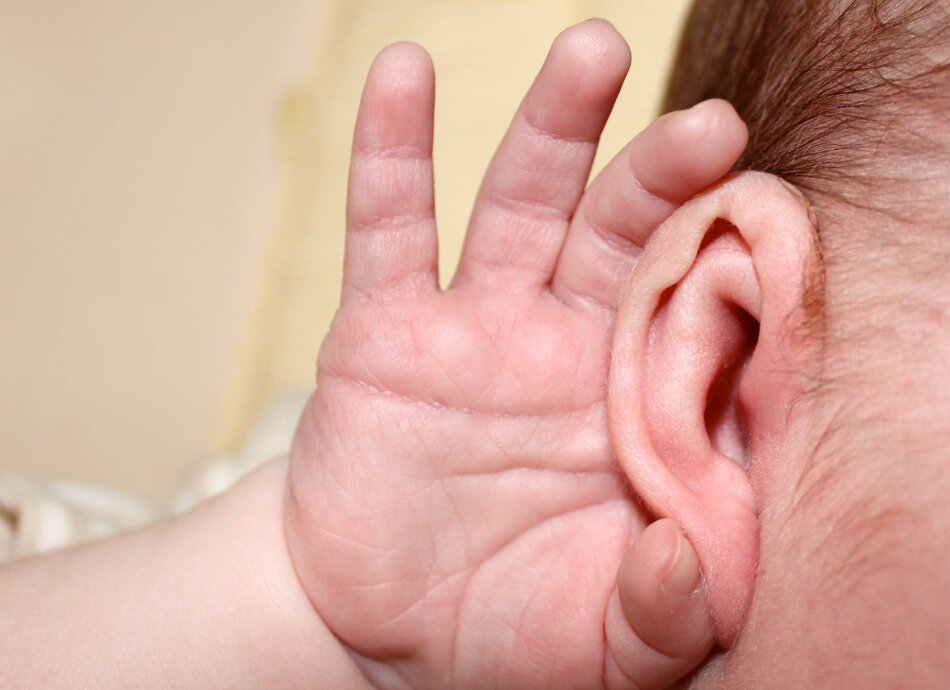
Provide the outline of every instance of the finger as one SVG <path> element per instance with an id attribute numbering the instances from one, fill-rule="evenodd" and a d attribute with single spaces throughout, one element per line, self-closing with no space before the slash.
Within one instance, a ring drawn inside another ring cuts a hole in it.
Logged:
<path id="1" fill-rule="evenodd" d="M 660 117 L 630 142 L 605 168 L 590 186 L 580 203 L 568 233 L 552 283 L 553 292 L 569 304 L 612 313 L 616 308 L 624 285 L 640 250 L 655 228 L 664 221 L 677 206 L 720 178 L 730 170 L 746 146 L 748 135 L 747 128 L 730 104 L 720 99 L 701 103 L 690 110 L 674 112 Z"/>
<path id="2" fill-rule="evenodd" d="M 690 543 L 671 519 L 663 519 L 649 525 L 621 565 L 617 580 L 617 590 L 609 606 L 606 629 L 608 645 L 608 677 L 614 688 L 635 687 L 641 690 L 666 687 L 696 668 L 713 648 L 715 635 L 702 582 L 699 559 Z"/>
<path id="3" fill-rule="evenodd" d="M 355 127 L 347 201 L 347 223 L 342 300 L 344 304 L 352 301 L 409 297 L 438 289 L 437 266 L 437 244 L 434 213 L 432 158 L 434 75 L 430 57 L 421 47 L 407 42 L 386 47 L 375 59 L 366 80 Z"/>
<path id="4" fill-rule="evenodd" d="M 565 30 L 556 38 L 541 69 L 514 118 L 487 171 L 476 201 L 454 284 L 500 282 L 504 287 L 542 285 L 549 282 L 571 217 L 586 184 L 599 138 L 630 64 L 629 46 L 610 24 L 601 20 L 590 20 Z"/>

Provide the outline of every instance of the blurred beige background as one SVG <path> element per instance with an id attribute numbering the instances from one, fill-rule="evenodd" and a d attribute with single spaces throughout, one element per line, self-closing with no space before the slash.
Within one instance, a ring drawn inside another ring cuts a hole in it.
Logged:
<path id="1" fill-rule="evenodd" d="M 348 142 L 364 73 L 377 49 L 396 40 L 415 40 L 431 50 L 437 69 L 436 175 L 443 280 L 454 262 L 481 173 L 556 32 L 588 16 L 606 16 L 622 31 L 634 50 L 631 74 L 604 138 L 598 167 L 653 116 L 687 0 L 497 0 L 493 1 L 335 0 L 171 0 L 163 3 L 0 1 L 0 469 L 38 477 L 64 477 L 116 486 L 153 498 L 163 497 L 197 459 L 237 449 L 255 416 L 276 394 L 311 385 L 314 357 L 338 299 Z"/>

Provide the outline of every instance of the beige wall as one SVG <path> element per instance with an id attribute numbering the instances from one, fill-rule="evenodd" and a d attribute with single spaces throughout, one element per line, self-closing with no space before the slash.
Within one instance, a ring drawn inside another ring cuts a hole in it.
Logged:
<path id="1" fill-rule="evenodd" d="M 453 264 L 479 175 L 555 32 L 570 23 L 595 14 L 612 19 L 633 47 L 633 69 L 603 147 L 611 153 L 650 119 L 686 0 L 433 2 L 290 0 L 67 3 L 39 0 L 28 3 L 5 2 L 0 30 L 0 241 L 0 459 L 3 469 L 39 476 L 67 476 L 125 487 L 155 497 L 165 494 L 187 464 L 217 449 L 235 446 L 260 406 L 281 389 L 311 382 L 313 358 L 336 302 L 342 244 L 343 189 L 349 135 L 364 71 L 378 47 L 399 39 L 417 40 L 431 50 L 438 74 L 436 166 L 443 267 Z"/>
<path id="2" fill-rule="evenodd" d="M 274 213 L 276 167 L 274 133 L 280 94 L 310 63 L 316 0 L 253 0 L 246 2 L 175 0 L 161 2 L 8 0 L 0 13 L 0 430 L 1 468 L 37 476 L 69 476 L 108 483 L 155 495 L 166 492 L 184 464 L 210 452 L 238 336 L 243 326 L 262 243 Z"/>

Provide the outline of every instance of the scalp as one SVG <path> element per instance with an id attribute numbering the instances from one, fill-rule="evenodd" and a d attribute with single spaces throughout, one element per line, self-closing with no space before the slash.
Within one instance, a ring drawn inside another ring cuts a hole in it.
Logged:
<path id="1" fill-rule="evenodd" d="M 808 192 L 867 206 L 872 190 L 874 204 L 882 210 L 896 212 L 892 207 L 908 197 L 906 188 L 896 195 L 887 195 L 902 178 L 919 179 L 920 169 L 933 166 L 915 165 L 920 156 L 941 156 L 946 163 L 946 112 L 950 99 L 950 8 L 947 3 L 928 0 L 698 0 L 687 22 L 664 106 L 668 110 L 684 108 L 707 98 L 720 97 L 732 103 L 749 127 L 750 144 L 736 167 L 774 173 Z"/>
<path id="2" fill-rule="evenodd" d="M 825 604 L 841 599 L 865 576 L 892 572 L 894 563 L 909 562 L 907 534 L 929 528 L 947 487 L 946 452 L 950 429 L 945 420 L 946 378 L 933 375 L 932 363 L 946 361 L 946 314 L 950 313 L 950 225 L 948 221 L 950 150 L 950 4 L 944 0 L 697 0 L 686 25 L 664 106 L 666 110 L 682 109 L 709 97 L 729 100 L 749 127 L 749 145 L 736 167 L 775 174 L 802 190 L 814 210 L 820 261 L 806 280 L 803 324 L 820 345 L 822 367 L 800 404 L 810 410 L 799 457 L 789 459 L 789 501 L 763 518 L 763 550 L 777 534 L 781 562 L 814 564 L 804 571 L 821 577 L 809 591 Z M 759 582 L 757 592 L 777 593 Z"/>
<path id="3" fill-rule="evenodd" d="M 814 209 L 821 261 L 807 281 L 804 323 L 810 335 L 832 346 L 827 352 L 831 376 L 841 379 L 851 351 L 882 339 L 881 329 L 908 315 L 908 304 L 915 307 L 917 321 L 932 321 L 934 295 L 948 293 L 946 266 L 950 259 L 950 227 L 948 215 L 950 151 L 950 5 L 943 0 L 697 0 L 687 21 L 666 98 L 665 109 L 680 109 L 707 98 L 726 98 L 749 127 L 749 145 L 735 167 L 772 173 L 802 190 Z"/>

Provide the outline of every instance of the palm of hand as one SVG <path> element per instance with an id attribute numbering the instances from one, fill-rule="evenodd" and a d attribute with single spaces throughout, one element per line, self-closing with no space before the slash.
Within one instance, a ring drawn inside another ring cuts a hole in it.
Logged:
<path id="1" fill-rule="evenodd" d="M 605 394 L 607 329 L 606 320 L 573 310 L 545 290 L 509 295 L 459 288 L 418 300 L 342 308 L 320 354 L 317 392 L 308 406 L 293 449 L 293 485 L 302 518 L 296 530 L 313 577 L 311 595 L 322 616 L 341 639 L 362 655 L 393 660 L 426 658 L 427 673 L 465 687 L 479 678 L 504 678 L 509 687 L 551 677 L 596 680 L 602 671 L 604 610 L 633 530 L 644 526 L 627 497 L 606 442 Z"/>
<path id="2" fill-rule="evenodd" d="M 419 47 L 398 44 L 381 53 L 371 69 L 358 113 L 351 167 L 342 307 L 320 352 L 317 390 L 304 412 L 291 452 L 287 529 L 288 545 L 300 580 L 321 617 L 375 682 L 385 685 L 472 687 L 626 687 L 664 684 L 688 671 L 709 649 L 703 646 L 695 659 L 663 658 L 647 684 L 620 670 L 608 630 L 621 630 L 628 668 L 656 666 L 657 652 L 616 622 L 618 565 L 645 522 L 613 460 L 608 444 L 605 396 L 609 335 L 620 294 L 641 245 L 677 205 L 729 171 L 745 144 L 745 128 L 724 102 L 660 118 L 625 147 L 584 192 L 597 142 L 629 66 L 629 48 L 605 22 L 587 21 L 560 34 L 483 179 L 453 288 L 439 291 L 431 161 L 434 86 L 431 62 Z"/>

